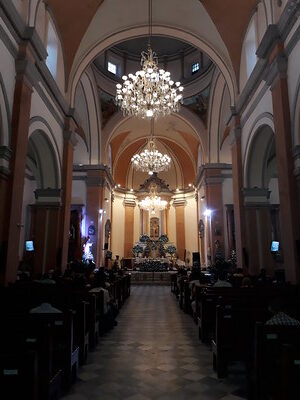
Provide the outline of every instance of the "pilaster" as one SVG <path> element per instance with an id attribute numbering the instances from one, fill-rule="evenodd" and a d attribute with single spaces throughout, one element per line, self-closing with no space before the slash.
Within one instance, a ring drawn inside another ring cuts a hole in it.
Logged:
<path id="1" fill-rule="evenodd" d="M 281 220 L 282 224 L 282 237 L 283 251 L 286 279 L 293 283 L 300 283 L 300 270 L 299 249 L 300 243 L 299 208 L 297 204 L 297 191 L 296 178 L 294 172 L 293 152 L 291 134 L 291 129 L 287 74 L 287 58 L 285 54 L 283 43 L 278 42 L 269 58 L 270 68 L 266 81 L 271 88 L 273 105 L 276 153 L 277 162 Z"/>
<path id="2" fill-rule="evenodd" d="M 65 122 L 65 127 L 63 137 L 63 155 L 62 178 L 62 190 L 61 213 L 60 236 L 61 248 L 61 252 L 60 267 L 62 272 L 66 269 L 68 260 L 69 237 L 70 223 L 71 200 L 72 196 L 72 186 L 73 164 L 74 147 L 75 147 L 77 143 L 76 134 L 75 132 L 76 128 L 75 124 L 71 118 L 67 118 Z"/>
<path id="3" fill-rule="evenodd" d="M 4 228 L 3 240 L 1 245 L 4 270 L 0 271 L 5 285 L 16 280 L 19 263 L 19 250 L 21 223 L 23 194 L 28 143 L 28 135 L 30 115 L 32 91 L 32 87 L 35 82 L 35 78 L 33 72 L 33 66 L 28 53 L 28 47 L 26 42 L 22 42 L 20 46 L 19 53 L 16 63 L 16 77 L 14 95 L 12 118 L 11 141 L 11 158 L 9 164 L 10 174 L 8 187 L 6 185 L 7 193 L 2 195 L 7 199 L 6 214 L 3 222 Z"/>
<path id="4" fill-rule="evenodd" d="M 178 197 L 180 198 L 175 198 L 173 202 L 173 206 L 175 207 L 176 229 L 176 240 L 177 254 L 180 260 L 184 260 L 185 246 L 185 208 L 186 202 L 185 198 L 182 198 Z"/>
<path id="5" fill-rule="evenodd" d="M 126 196 L 124 200 L 125 214 L 125 225 L 124 230 L 125 228 L 124 237 L 124 257 L 127 258 L 131 258 L 132 256 L 132 250 L 134 243 L 134 210 L 136 205 L 136 201 L 132 198 L 126 198 Z"/>

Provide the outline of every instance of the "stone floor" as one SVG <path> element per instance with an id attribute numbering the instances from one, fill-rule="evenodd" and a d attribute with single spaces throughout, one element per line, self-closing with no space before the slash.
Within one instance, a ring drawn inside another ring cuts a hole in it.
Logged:
<path id="1" fill-rule="evenodd" d="M 168 286 L 133 286 L 130 297 L 122 309 L 118 317 L 118 326 L 100 340 L 99 344 L 95 351 L 89 354 L 88 363 L 80 369 L 78 381 L 72 387 L 71 391 L 63 400 L 166 400 L 170 399 L 177 400 L 189 399 L 206 400 L 222 399 L 227 400 L 237 400 L 246 398 L 244 387 L 244 377 L 241 373 L 229 375 L 226 380 L 218 380 L 212 368 L 212 355 L 208 347 L 200 343 L 197 334 L 197 329 L 191 317 L 185 314 L 180 310 L 177 301 Z"/>

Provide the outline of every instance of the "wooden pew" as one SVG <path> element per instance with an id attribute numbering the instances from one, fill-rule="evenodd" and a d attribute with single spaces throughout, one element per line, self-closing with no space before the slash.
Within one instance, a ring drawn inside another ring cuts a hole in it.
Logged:
<path id="1" fill-rule="evenodd" d="M 281 326 L 265 325 L 261 323 L 256 323 L 255 340 L 255 353 L 254 374 L 255 400 L 263 400 L 271 398 L 275 400 L 282 400 L 280 388 L 282 369 L 281 363 L 282 357 L 282 348 L 283 344 L 295 346 L 299 346 L 300 326 Z"/>
<path id="2" fill-rule="evenodd" d="M 285 344 L 282 346 L 281 365 L 281 374 L 282 378 L 280 391 L 282 400 L 295 400 L 295 394 L 299 395 L 300 391 L 300 344 L 292 345 Z"/>
<path id="3" fill-rule="evenodd" d="M 14 350 L 8 351 L 8 349 L 0 351 L 0 386 L 2 394 L 7 393 L 10 400 L 23 398 L 25 393 L 28 399 L 37 400 L 39 399 L 38 392 L 38 357 L 36 351 L 31 351 L 25 348 L 21 349 L 16 347 Z"/>
<path id="4" fill-rule="evenodd" d="M 260 304 L 241 304 L 242 302 L 229 305 L 218 305 L 216 309 L 216 332 L 215 339 L 212 340 L 213 366 L 216 371 L 219 378 L 224 378 L 227 374 L 227 368 L 230 363 L 236 361 L 241 361 L 245 363 L 246 367 L 250 367 L 250 363 L 253 353 L 254 347 L 255 325 L 256 321 L 264 321 L 267 317 L 267 310 L 262 308 Z"/>

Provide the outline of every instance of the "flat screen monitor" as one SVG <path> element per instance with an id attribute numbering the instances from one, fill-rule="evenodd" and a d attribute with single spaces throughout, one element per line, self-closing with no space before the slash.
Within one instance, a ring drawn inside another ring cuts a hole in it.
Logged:
<path id="1" fill-rule="evenodd" d="M 271 252 L 278 252 L 279 250 L 279 242 L 277 241 L 272 241 L 271 248 Z"/>
<path id="2" fill-rule="evenodd" d="M 31 252 L 29 251 L 34 251 L 34 246 L 33 241 L 26 241 L 25 243 L 26 249 L 26 251 Z"/>

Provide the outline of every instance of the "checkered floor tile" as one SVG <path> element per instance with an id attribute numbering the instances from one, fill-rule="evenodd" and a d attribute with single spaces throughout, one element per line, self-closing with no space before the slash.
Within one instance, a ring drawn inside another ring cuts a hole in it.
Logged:
<path id="1" fill-rule="evenodd" d="M 88 363 L 80 369 L 77 380 L 64 400 L 183 400 L 222 400 L 241 400 L 247 398 L 245 387 L 246 383 L 244 374 L 229 375 L 226 379 L 218 380 L 212 368 L 212 355 L 210 349 L 199 341 L 197 334 L 197 329 L 191 317 L 183 313 L 179 308 L 175 298 L 171 293 L 169 286 L 133 286 L 130 297 L 120 312 L 118 319 L 118 326 L 100 340 L 99 344 L 95 351 L 89 353 Z"/>

